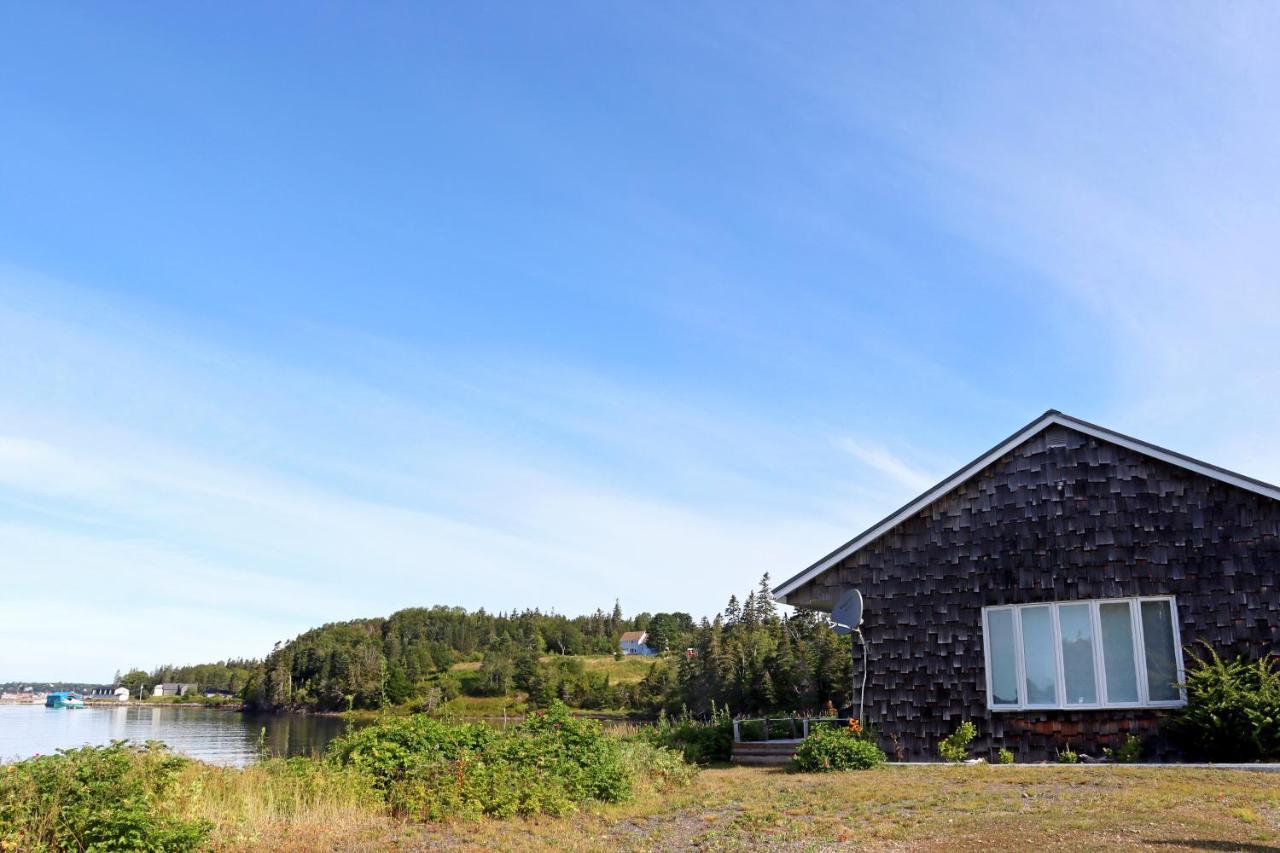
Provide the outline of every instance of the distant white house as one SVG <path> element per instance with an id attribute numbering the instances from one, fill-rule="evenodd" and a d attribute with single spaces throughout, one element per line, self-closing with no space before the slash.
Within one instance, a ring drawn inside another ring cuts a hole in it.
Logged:
<path id="1" fill-rule="evenodd" d="M 130 698 L 130 694 L 128 688 L 121 686 L 103 687 L 93 688 L 90 694 L 91 698 L 98 699 L 112 699 L 122 702 L 127 702 Z"/>
<path id="2" fill-rule="evenodd" d="M 193 683 L 157 683 L 153 690 L 153 696 L 157 697 L 168 696 L 182 696 L 195 691 L 197 689 L 197 685 Z"/>
<path id="3" fill-rule="evenodd" d="M 620 641 L 620 652 L 625 655 L 655 656 L 656 652 L 647 645 L 647 632 L 641 631 L 629 631 L 622 633 Z"/>

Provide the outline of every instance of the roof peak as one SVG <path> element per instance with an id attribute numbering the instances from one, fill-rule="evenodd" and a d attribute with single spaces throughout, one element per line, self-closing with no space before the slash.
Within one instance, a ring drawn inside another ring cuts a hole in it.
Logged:
<path id="1" fill-rule="evenodd" d="M 1010 450 L 1034 437 L 1054 423 L 1179 467 L 1255 493 L 1274 500 L 1280 500 L 1280 487 L 1193 458 L 1071 416 L 1055 409 L 1049 409 L 990 450 L 957 471 L 912 501 L 820 560 L 773 589 L 773 595 L 785 603 L 786 596 L 802 585 L 887 532 L 907 518 L 975 476 Z"/>

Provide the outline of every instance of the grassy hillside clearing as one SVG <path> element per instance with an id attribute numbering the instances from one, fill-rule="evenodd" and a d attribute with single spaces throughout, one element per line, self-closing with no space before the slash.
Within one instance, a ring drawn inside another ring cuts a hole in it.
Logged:
<path id="1" fill-rule="evenodd" d="M 616 683 L 631 683 L 640 682 L 649 671 L 652 665 L 661 659 L 655 657 L 627 656 L 617 659 L 612 655 L 580 655 L 572 658 L 582 663 L 585 670 L 589 673 L 598 673 L 607 675 Z M 455 663 L 450 667 L 451 671 L 462 673 L 477 672 L 482 664 L 478 661 L 463 661 Z M 543 655 L 540 659 L 543 664 L 565 659 L 557 655 Z"/>
<path id="2" fill-rule="evenodd" d="M 637 683 L 643 679 L 657 659 L 652 657 L 626 656 L 618 660 L 611 656 L 584 656 L 581 658 L 587 673 L 599 673 L 607 675 L 613 683 Z M 552 657 L 543 657 L 544 661 L 552 660 Z"/>

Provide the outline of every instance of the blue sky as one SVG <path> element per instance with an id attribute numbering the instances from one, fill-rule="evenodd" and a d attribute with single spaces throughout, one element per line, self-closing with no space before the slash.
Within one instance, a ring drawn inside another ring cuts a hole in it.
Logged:
<path id="1" fill-rule="evenodd" d="M 786 578 L 1051 406 L 1268 480 L 1278 481 L 1280 206 L 1280 16 L 1262 4 L 733 4 L 272 4 L 265 8 L 25 4 L 0 12 L 0 678 L 108 679 L 116 668 L 257 654 L 315 624 L 434 603 L 583 612 L 621 600 L 625 610 L 713 612 L 766 571 Z"/>

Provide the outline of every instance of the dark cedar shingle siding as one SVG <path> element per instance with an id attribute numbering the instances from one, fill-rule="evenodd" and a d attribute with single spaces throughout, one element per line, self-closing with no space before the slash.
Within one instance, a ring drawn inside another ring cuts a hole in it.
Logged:
<path id="1" fill-rule="evenodd" d="M 1069 741 L 1074 749 L 1096 753 L 1131 730 L 1147 738 L 1150 754 L 1167 755 L 1170 747 L 1156 734 L 1159 711 L 989 712 L 986 707 L 981 608 L 990 605 L 1153 595 L 1175 595 L 1183 646 L 1205 639 L 1223 655 L 1280 652 L 1280 595 L 1274 581 L 1280 565 L 1280 502 L 1057 425 L 1017 446 L 973 478 L 788 596 L 790 604 L 832 600 L 840 589 L 857 586 L 865 597 L 864 630 L 871 658 L 866 715 L 881 728 L 887 743 L 896 736 L 907 758 L 934 758 L 937 740 L 966 718 L 976 721 L 980 733 L 976 754 L 1008 745 L 1025 761 L 1046 758 Z"/>

